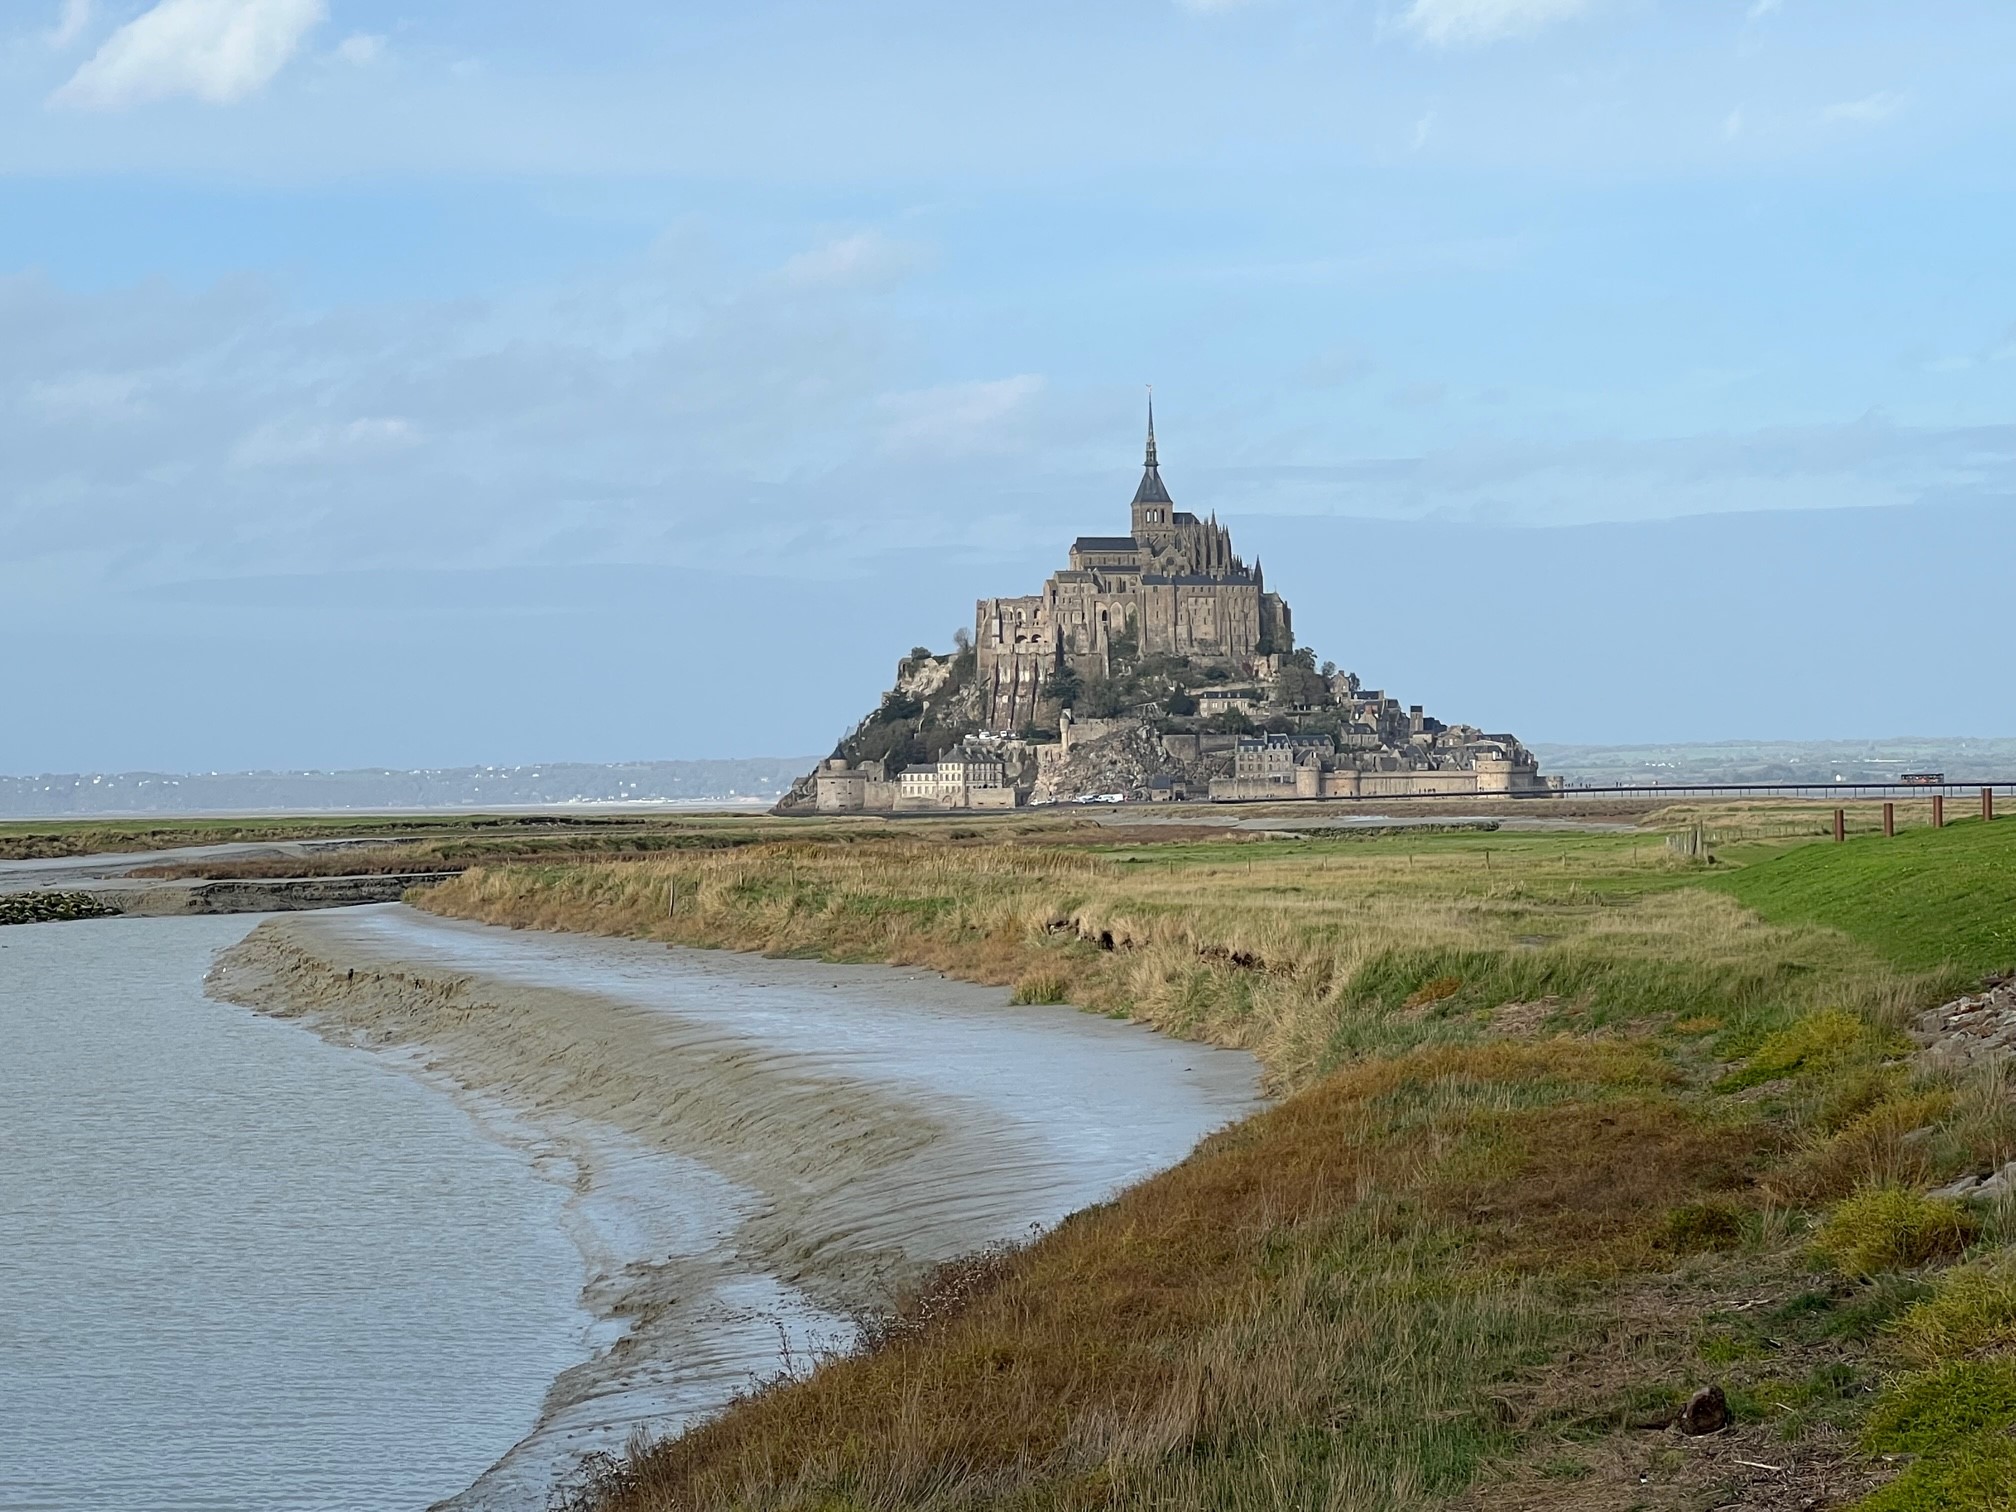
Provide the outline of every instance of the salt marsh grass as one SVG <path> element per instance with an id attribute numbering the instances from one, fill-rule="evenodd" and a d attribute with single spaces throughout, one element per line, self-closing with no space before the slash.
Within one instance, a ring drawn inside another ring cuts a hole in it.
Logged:
<path id="1" fill-rule="evenodd" d="M 1001 830 L 977 846 L 919 835 L 838 833 L 622 862 L 478 869 L 425 895 L 421 906 L 494 923 L 639 936 L 692 945 L 924 966 L 1256 1053 L 1280 1105 L 1206 1142 L 1191 1159 L 1008 1255 L 954 1306 L 875 1332 L 879 1345 L 752 1396 L 709 1424 L 635 1455 L 601 1492 L 610 1510 L 1156 1507 L 1405 1509 L 1547 1480 L 1577 1434 L 1627 1433 L 1647 1400 L 1678 1401 L 1709 1378 L 1726 1382 L 1740 1410 L 1801 1435 L 1826 1416 L 1773 1374 L 1768 1349 L 1696 1353 L 1714 1295 L 1789 1295 L 1832 1273 L 1809 1312 L 1852 1316 L 1889 1281 L 1872 1268 L 1942 1264 L 1974 1231 L 1961 1219 L 1942 1244 L 1828 1255 L 1881 1198 L 1996 1157 L 2012 1139 L 2005 1083 L 1953 1086 L 1915 1068 L 1899 1025 L 1979 965 L 1998 924 L 1915 901 L 1920 851 L 1953 838 L 1821 847 L 1739 873 L 1639 835 L 1463 833 L 1054 845 Z M 1859 1379 L 1874 1331 L 1812 1326 L 1811 1379 Z M 1908 939 L 1827 868 L 1885 864 Z M 1849 1454 L 1818 1428 L 1784 1457 Z M 1633 1469 L 1614 1504 L 1683 1505 L 1644 1491 Z M 1666 1299 L 1648 1320 L 1633 1309 L 1650 1286 Z M 1605 1339 L 1632 1341 L 1604 1366 Z"/>

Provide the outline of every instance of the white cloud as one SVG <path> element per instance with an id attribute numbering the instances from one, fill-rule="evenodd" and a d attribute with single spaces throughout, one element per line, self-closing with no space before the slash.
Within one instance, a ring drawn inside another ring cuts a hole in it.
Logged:
<path id="1" fill-rule="evenodd" d="M 80 41 L 89 28 L 94 18 L 94 0 L 63 0 L 56 23 L 47 34 L 47 40 L 52 49 L 66 49 Z"/>
<path id="2" fill-rule="evenodd" d="M 923 265 L 927 258 L 923 248 L 895 240 L 872 230 L 844 236 L 790 258 L 780 271 L 786 284 L 805 289 L 827 289 L 887 287 Z"/>
<path id="3" fill-rule="evenodd" d="M 1747 12 L 1747 19 L 1751 21 L 1761 20 L 1782 8 L 1783 0 L 1754 0 Z"/>
<path id="4" fill-rule="evenodd" d="M 1744 128 L 1744 113 L 1740 106 L 1731 109 L 1723 119 L 1722 132 L 1725 140 L 1734 140 L 1741 136 Z"/>
<path id="5" fill-rule="evenodd" d="M 1821 113 L 1824 121 L 1869 124 L 1879 123 L 1896 115 L 1906 103 L 1906 97 L 1900 93 L 1889 91 L 1879 91 L 1861 99 L 1836 103 L 1828 106 Z"/>
<path id="6" fill-rule="evenodd" d="M 212 104 L 230 104 L 261 90 L 297 52 L 305 38 L 326 16 L 326 0 L 164 0 L 117 30 L 53 97 L 53 103 L 84 108 L 114 109 L 187 95 Z"/>
<path id="7" fill-rule="evenodd" d="M 340 424 L 285 420 L 262 425 L 244 438 L 233 451 L 231 460 L 238 467 L 260 467 L 371 461 L 408 450 L 420 443 L 419 429 L 412 421 L 396 417 L 364 417 Z"/>
<path id="8" fill-rule="evenodd" d="M 884 447 L 892 452 L 952 457 L 1008 450 L 1019 421 L 1043 390 L 1045 381 L 1038 375 L 1024 374 L 1001 379 L 959 383 L 883 396 L 879 405 L 889 418 L 884 434 Z"/>
<path id="9" fill-rule="evenodd" d="M 1436 112 L 1431 108 L 1421 116 L 1415 124 L 1412 135 L 1412 145 L 1415 150 L 1419 150 L 1426 146 L 1431 137 L 1436 120 Z"/>
<path id="10" fill-rule="evenodd" d="M 1411 0 L 1399 21 L 1422 41 L 1434 46 L 1475 45 L 1527 34 L 1583 15 L 1594 9 L 1598 0 Z"/>
<path id="11" fill-rule="evenodd" d="M 56 417 L 95 420 L 117 419 L 139 413 L 138 396 L 146 385 L 143 375 L 131 372 L 80 372 L 53 378 L 36 380 L 27 384 L 26 395 L 30 402 L 46 413 Z"/>
<path id="12" fill-rule="evenodd" d="M 382 35 L 359 33 L 344 39 L 335 50 L 337 56 L 342 62 L 365 67 L 383 58 L 387 39 Z"/>

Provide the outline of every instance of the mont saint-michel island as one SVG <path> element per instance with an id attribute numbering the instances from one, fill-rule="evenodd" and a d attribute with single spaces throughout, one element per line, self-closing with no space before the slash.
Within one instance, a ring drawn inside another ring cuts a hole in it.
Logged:
<path id="1" fill-rule="evenodd" d="M 912 812 L 1003 809 L 1075 801 L 1223 802 L 1374 798 L 1543 796 L 1558 791 L 1515 735 L 1439 719 L 1296 643 L 1290 604 L 1235 549 L 1229 525 L 1178 507 L 1161 472 L 1151 401 L 1143 463 L 1125 535 L 1083 535 L 1070 544 L 1067 564 L 1036 593 L 983 598 L 949 654 L 916 647 L 898 663 L 894 685 L 830 756 L 779 803 L 778 813 Z"/>

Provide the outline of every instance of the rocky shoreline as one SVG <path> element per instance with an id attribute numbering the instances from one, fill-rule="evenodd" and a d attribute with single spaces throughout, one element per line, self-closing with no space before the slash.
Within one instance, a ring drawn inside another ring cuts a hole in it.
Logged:
<path id="1" fill-rule="evenodd" d="M 127 916 L 159 917 L 288 912 L 342 908 L 401 901 L 412 889 L 437 884 L 456 872 L 426 872 L 267 879 L 123 879 L 93 888 L 70 890 L 38 890 L 0 895 L 0 926 Z"/>
<path id="2" fill-rule="evenodd" d="M 91 892 L 39 891 L 13 895 L 0 895 L 0 926 L 112 917 L 123 911 L 108 905 Z"/>

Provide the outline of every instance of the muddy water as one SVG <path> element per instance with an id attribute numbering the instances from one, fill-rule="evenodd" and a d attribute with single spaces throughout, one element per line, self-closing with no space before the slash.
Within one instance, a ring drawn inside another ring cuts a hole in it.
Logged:
<path id="1" fill-rule="evenodd" d="M 538 1509 L 583 1453 L 618 1446 L 633 1427 L 668 1432 L 820 1344 L 845 1339 L 843 1316 L 916 1265 L 1029 1231 L 1182 1157 L 1200 1136 L 1256 1106 L 1254 1062 L 1064 1008 L 1011 1007 L 1003 994 L 912 971 L 832 966 L 482 928 L 384 906 L 274 920 L 227 952 L 207 1000 L 198 985 L 214 955 L 246 934 L 247 919 L 118 920 L 0 930 L 0 1227 L 0 1508 L 377 1508 Z"/>
<path id="2" fill-rule="evenodd" d="M 245 934 L 255 920 L 196 918 L 37 925 L 0 930 L 0 1508 L 119 1512 L 329 1512 L 420 1507 L 459 1490 L 533 1426 L 549 1381 L 584 1349 L 591 1321 L 579 1305 L 580 1260 L 562 1222 L 568 1193 L 437 1091 L 392 1065 L 204 996 L 203 979 L 216 952 Z"/>

